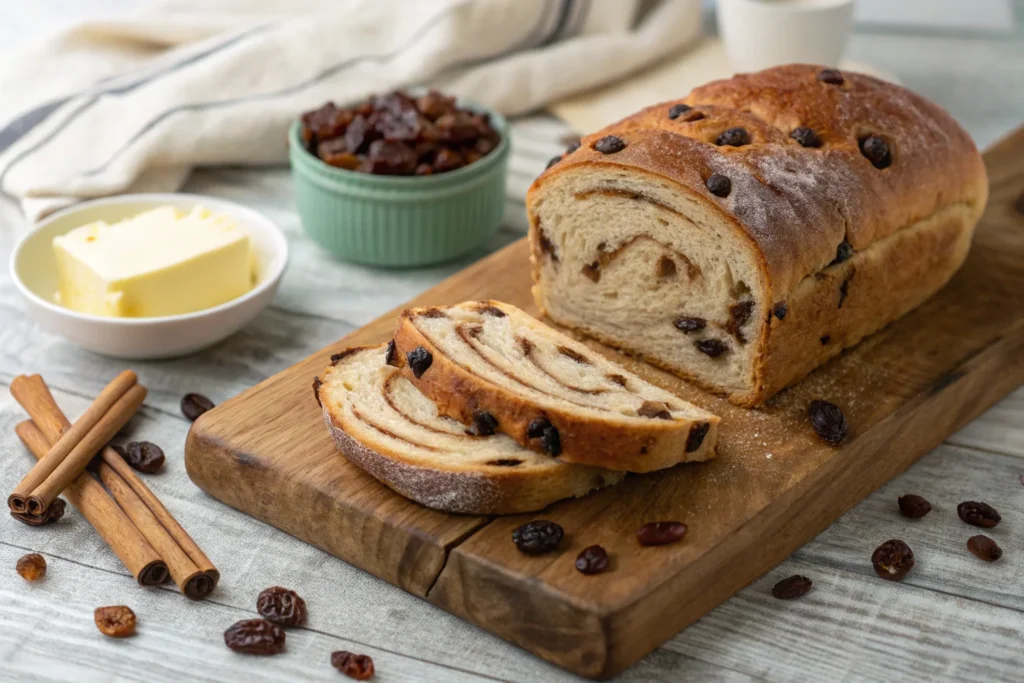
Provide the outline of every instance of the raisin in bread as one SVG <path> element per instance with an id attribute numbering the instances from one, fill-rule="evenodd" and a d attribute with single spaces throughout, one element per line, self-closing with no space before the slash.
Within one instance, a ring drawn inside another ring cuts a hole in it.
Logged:
<path id="1" fill-rule="evenodd" d="M 678 100 L 655 105 L 586 138 L 536 180 L 527 196 L 535 299 L 544 312 L 557 323 L 586 333 L 747 406 L 756 405 L 832 357 L 921 303 L 946 283 L 966 257 L 973 231 L 987 199 L 987 180 L 982 160 L 968 134 L 940 107 L 899 86 L 862 75 L 803 65 L 791 65 L 711 83 Z"/>
<path id="2" fill-rule="evenodd" d="M 395 335 L 393 360 L 416 386 L 437 404 L 439 411 L 483 433 L 504 432 L 521 444 L 563 461 L 634 472 L 645 472 L 713 457 L 719 418 L 633 375 L 578 342 L 545 325 L 513 306 L 496 301 L 464 303 L 456 306 L 410 309 L 401 314 Z"/>
<path id="3" fill-rule="evenodd" d="M 472 436 L 462 424 L 438 414 L 436 407 L 393 367 L 386 365 L 386 346 L 353 348 L 339 355 L 314 386 L 327 425 L 339 449 L 351 461 L 401 495 L 432 508 L 454 513 L 477 514 L 512 514 L 538 510 L 560 499 L 575 497 L 622 480 L 623 473 L 592 467 L 568 464 L 520 447 L 506 435 Z"/>

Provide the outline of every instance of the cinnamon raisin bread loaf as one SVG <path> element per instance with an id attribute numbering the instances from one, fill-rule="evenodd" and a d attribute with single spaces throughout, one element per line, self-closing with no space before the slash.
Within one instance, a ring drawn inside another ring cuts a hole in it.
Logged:
<path id="1" fill-rule="evenodd" d="M 429 507 L 449 512 L 472 514 L 511 514 L 538 510 L 558 500 L 583 495 L 592 490 L 619 482 L 624 473 L 571 464 L 520 447 L 506 435 L 475 436 L 454 420 L 439 415 L 435 406 L 393 367 L 386 364 L 386 346 L 353 348 L 339 355 L 314 386 L 327 425 L 339 449 L 351 461 L 400 494 Z"/>
<path id="2" fill-rule="evenodd" d="M 584 139 L 537 179 L 527 194 L 535 299 L 555 322 L 584 332 L 747 406 L 755 406 L 834 356 L 921 303 L 946 283 L 963 261 L 988 194 L 984 163 L 967 133 L 942 109 L 904 88 L 863 75 L 804 65 L 791 65 L 711 83 L 678 100 L 655 105 Z"/>
<path id="3" fill-rule="evenodd" d="M 436 403 L 440 412 L 465 424 L 478 433 L 505 432 L 520 444 L 562 461 L 642 473 L 688 461 L 704 460 L 713 456 L 720 419 L 633 375 L 576 341 L 543 324 L 512 305 L 489 300 L 444 307 L 409 309 L 402 314 L 395 332 L 393 362 L 425 394 Z"/>

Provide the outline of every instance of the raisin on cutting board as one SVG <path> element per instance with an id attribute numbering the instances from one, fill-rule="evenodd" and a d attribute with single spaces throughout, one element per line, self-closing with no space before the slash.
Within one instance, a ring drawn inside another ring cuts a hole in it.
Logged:
<path id="1" fill-rule="evenodd" d="M 665 545 L 677 542 L 683 539 L 687 531 L 686 525 L 680 522 L 674 521 L 663 521 L 661 522 L 654 522 L 646 524 L 637 531 L 637 537 L 640 544 L 646 546 L 650 546 Z"/>
<path id="2" fill-rule="evenodd" d="M 522 525 L 513 530 L 512 539 L 517 548 L 526 555 L 538 555 L 549 552 L 557 548 L 564 536 L 564 529 L 556 523 L 548 520 L 537 520 Z"/>
<path id="3" fill-rule="evenodd" d="M 607 569 L 609 562 L 609 558 L 607 553 L 604 548 L 599 545 L 593 545 L 586 548 L 580 553 L 575 561 L 575 568 L 582 573 L 586 575 L 591 575 L 599 573 Z"/>

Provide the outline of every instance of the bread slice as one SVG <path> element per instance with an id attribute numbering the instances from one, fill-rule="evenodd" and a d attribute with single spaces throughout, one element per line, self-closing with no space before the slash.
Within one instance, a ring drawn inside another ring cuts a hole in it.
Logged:
<path id="1" fill-rule="evenodd" d="M 314 386 L 327 425 L 339 449 L 351 461 L 401 495 L 432 508 L 448 512 L 471 514 L 513 514 L 537 510 L 561 499 L 581 496 L 593 490 L 619 482 L 624 473 L 586 466 L 572 465 L 522 448 L 506 435 L 474 436 L 462 424 L 438 414 L 437 407 L 394 368 L 386 364 L 386 346 L 353 348 L 339 355 Z"/>
<path id="2" fill-rule="evenodd" d="M 396 330 L 394 361 L 417 387 L 437 404 L 439 411 L 482 433 L 505 432 L 520 444 L 567 462 L 642 473 L 672 466 L 680 462 L 705 460 L 713 456 L 719 418 L 633 375 L 583 345 L 545 325 L 510 304 L 486 300 L 445 307 L 410 309 L 402 313 Z"/>

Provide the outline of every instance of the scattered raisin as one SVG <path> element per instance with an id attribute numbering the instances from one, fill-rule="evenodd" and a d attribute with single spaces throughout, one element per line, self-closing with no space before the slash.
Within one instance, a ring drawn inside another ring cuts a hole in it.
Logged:
<path id="1" fill-rule="evenodd" d="M 284 630 L 278 626 L 264 619 L 249 619 L 239 621 L 229 627 L 224 633 L 224 641 L 226 646 L 233 651 L 251 654 L 268 655 L 277 654 L 284 650 L 286 636 Z"/>
<path id="2" fill-rule="evenodd" d="M 893 539 L 887 541 L 878 547 L 872 555 L 871 561 L 876 572 L 881 578 L 894 581 L 900 581 L 904 578 L 914 565 L 914 555 L 910 547 L 902 540 Z"/>
<path id="3" fill-rule="evenodd" d="M 702 318 L 698 317 L 681 316 L 674 321 L 674 326 L 678 329 L 686 334 L 702 330 L 706 327 L 706 320 Z"/>
<path id="4" fill-rule="evenodd" d="M 675 104 L 668 109 L 668 117 L 672 120 L 678 119 L 678 117 L 691 111 L 693 108 L 686 104 Z"/>
<path id="5" fill-rule="evenodd" d="M 265 619 L 276 624 L 284 626 L 297 626 L 303 624 L 306 620 L 307 614 L 305 602 L 295 591 L 278 586 L 274 586 L 264 589 L 259 595 L 257 601 L 257 612 Z"/>
<path id="6" fill-rule="evenodd" d="M 671 414 L 667 405 L 663 402 L 645 400 L 637 411 L 638 416 L 642 417 L 662 419 L 671 419 Z"/>
<path id="7" fill-rule="evenodd" d="M 550 158 L 545 167 L 545 170 L 549 169 L 561 161 L 562 157 L 560 156 L 555 156 Z"/>
<path id="8" fill-rule="evenodd" d="M 961 503 L 957 507 L 957 513 L 961 520 L 971 525 L 983 528 L 990 528 L 994 527 L 1001 521 L 1001 517 L 997 511 L 989 505 L 983 502 L 966 501 Z"/>
<path id="9" fill-rule="evenodd" d="M 823 400 L 813 400 L 810 404 L 808 413 L 812 426 L 821 438 L 832 445 L 838 445 L 845 437 L 848 431 L 848 424 L 840 408 L 834 404 Z"/>
<path id="10" fill-rule="evenodd" d="M 784 302 L 779 302 L 774 305 L 773 310 L 774 315 L 780 320 L 784 319 L 788 311 L 788 305 Z"/>
<path id="11" fill-rule="evenodd" d="M 529 555 L 539 555 L 556 549 L 565 534 L 562 527 L 556 523 L 546 520 L 537 520 L 522 525 L 513 530 L 512 539 L 517 548 L 523 553 Z"/>
<path id="12" fill-rule="evenodd" d="M 817 134 L 810 128 L 806 127 L 798 127 L 791 132 L 790 137 L 804 147 L 809 148 L 817 148 L 821 146 L 821 141 Z"/>
<path id="13" fill-rule="evenodd" d="M 575 566 L 577 570 L 586 575 L 592 575 L 603 571 L 609 566 L 609 558 L 607 553 L 604 548 L 599 545 L 593 545 L 584 549 L 578 556 L 575 561 Z"/>
<path id="14" fill-rule="evenodd" d="M 710 423 L 702 421 L 696 423 L 691 426 L 687 439 L 686 448 L 686 452 L 693 452 L 699 449 L 702 444 L 704 439 L 710 428 Z"/>
<path id="15" fill-rule="evenodd" d="M 833 265 L 841 263 L 849 259 L 853 255 L 854 251 L 852 247 L 848 241 L 844 239 L 837 247 L 836 256 L 834 260 L 828 265 Z"/>
<path id="16" fill-rule="evenodd" d="M 637 531 L 637 537 L 640 544 L 646 546 L 653 546 L 670 544 L 682 540 L 687 531 L 686 525 L 680 522 L 674 521 L 665 521 L 661 522 L 654 522 L 646 524 Z"/>
<path id="17" fill-rule="evenodd" d="M 713 174 L 707 179 L 706 184 L 707 188 L 712 194 L 721 198 L 728 197 L 731 191 L 731 182 L 729 178 L 721 174 Z"/>
<path id="18" fill-rule="evenodd" d="M 527 433 L 528 439 L 539 439 L 540 445 L 547 454 L 557 457 L 561 452 L 560 437 L 557 429 L 547 418 L 536 418 L 529 423 Z"/>
<path id="19" fill-rule="evenodd" d="M 822 82 L 834 85 L 840 85 L 844 83 L 844 77 L 840 71 L 833 69 L 822 69 L 817 75 L 817 79 Z"/>
<path id="20" fill-rule="evenodd" d="M 881 136 L 872 135 L 864 138 L 859 141 L 859 146 L 862 153 L 872 164 L 876 169 L 883 169 L 889 167 L 892 162 L 891 152 L 888 143 Z"/>
<path id="21" fill-rule="evenodd" d="M 745 300 L 729 306 L 729 320 L 726 326 L 726 330 L 731 334 L 739 336 L 742 342 L 740 330 L 749 320 L 753 311 L 754 305 L 754 300 Z"/>
<path id="22" fill-rule="evenodd" d="M 739 127 L 733 127 L 722 132 L 716 140 L 716 145 L 721 146 L 728 146 L 739 147 L 747 145 L 751 143 L 751 137 L 749 133 L 745 128 Z"/>
<path id="23" fill-rule="evenodd" d="M 355 654 L 347 651 L 336 651 L 331 654 L 331 665 L 336 669 L 350 678 L 362 681 L 368 680 L 373 677 L 375 673 L 374 664 L 372 658 L 366 655 Z"/>
<path id="24" fill-rule="evenodd" d="M 316 401 L 319 407 L 323 407 L 319 392 L 323 384 L 322 380 L 317 376 L 315 376 L 312 383 L 312 388 L 314 395 Z"/>
<path id="25" fill-rule="evenodd" d="M 180 406 L 182 412 L 189 420 L 194 421 L 201 415 L 214 407 L 214 403 L 209 399 L 201 394 L 193 393 L 187 393 L 181 400 Z"/>
<path id="26" fill-rule="evenodd" d="M 696 349 L 712 358 L 716 358 L 723 354 L 728 348 L 726 344 L 720 340 L 714 339 L 703 339 L 695 342 Z"/>
<path id="27" fill-rule="evenodd" d="M 558 263 L 559 259 L 554 247 L 547 235 L 543 230 L 538 230 L 538 241 L 541 253 L 549 256 L 556 263 Z"/>
<path id="28" fill-rule="evenodd" d="M 617 136 L 609 135 L 599 139 L 593 143 L 592 148 L 597 151 L 603 154 L 611 154 L 619 152 L 626 148 L 627 143 Z"/>
<path id="29" fill-rule="evenodd" d="M 1002 550 L 993 539 L 984 535 L 975 535 L 968 539 L 967 546 L 970 552 L 980 559 L 989 562 L 994 562 L 1002 557 Z"/>
<path id="30" fill-rule="evenodd" d="M 505 467 L 513 467 L 517 466 L 523 462 L 522 460 L 513 458 L 508 458 L 506 459 L 500 459 L 489 461 L 485 464 L 492 466 Z"/>
<path id="31" fill-rule="evenodd" d="M 844 302 L 848 295 L 849 279 L 843 281 L 840 287 L 839 294 L 839 298 L 837 308 L 841 308 Z"/>
<path id="32" fill-rule="evenodd" d="M 36 552 L 31 554 L 27 554 L 19 558 L 16 563 L 16 570 L 19 575 L 27 581 L 33 582 L 41 580 L 45 575 L 47 568 L 47 564 L 44 557 Z"/>
<path id="33" fill-rule="evenodd" d="M 415 377 L 418 379 L 429 369 L 432 363 L 432 354 L 421 346 L 417 346 L 416 348 L 406 354 L 407 362 Z"/>
<path id="34" fill-rule="evenodd" d="M 807 577 L 800 575 L 794 575 L 781 580 L 775 584 L 772 590 L 772 595 L 778 599 L 789 600 L 801 597 L 807 593 L 812 588 L 813 582 Z"/>
<path id="35" fill-rule="evenodd" d="M 116 638 L 128 637 L 135 633 L 136 625 L 136 615 L 129 607 L 121 605 L 96 608 L 94 612 L 94 621 L 99 631 L 105 635 Z"/>
<path id="36" fill-rule="evenodd" d="M 473 415 L 473 425 L 475 430 L 475 434 L 479 436 L 490 436 L 495 434 L 499 424 L 498 420 L 490 413 L 485 411 L 476 411 Z"/>
<path id="37" fill-rule="evenodd" d="M 590 360 L 575 350 L 563 345 L 559 345 L 557 348 L 560 354 L 572 360 L 577 363 L 587 365 L 591 363 Z"/>
<path id="38" fill-rule="evenodd" d="M 154 473 L 161 469 L 165 461 L 165 454 L 159 446 L 147 441 L 140 442 L 130 442 L 125 449 L 125 461 L 134 469 L 147 474 Z"/>
<path id="39" fill-rule="evenodd" d="M 919 495 L 913 494 L 907 494 L 898 498 L 898 506 L 901 514 L 906 517 L 915 519 L 924 517 L 931 511 L 932 507 L 928 501 Z"/>
<path id="40" fill-rule="evenodd" d="M 393 339 L 388 342 L 386 349 L 385 361 L 388 366 L 398 367 L 396 345 L 395 340 Z"/>
<path id="41" fill-rule="evenodd" d="M 657 277 L 662 278 L 669 277 L 676 274 L 677 271 L 677 267 L 675 263 L 670 257 L 662 256 L 659 260 L 656 269 L 656 273 Z"/>

